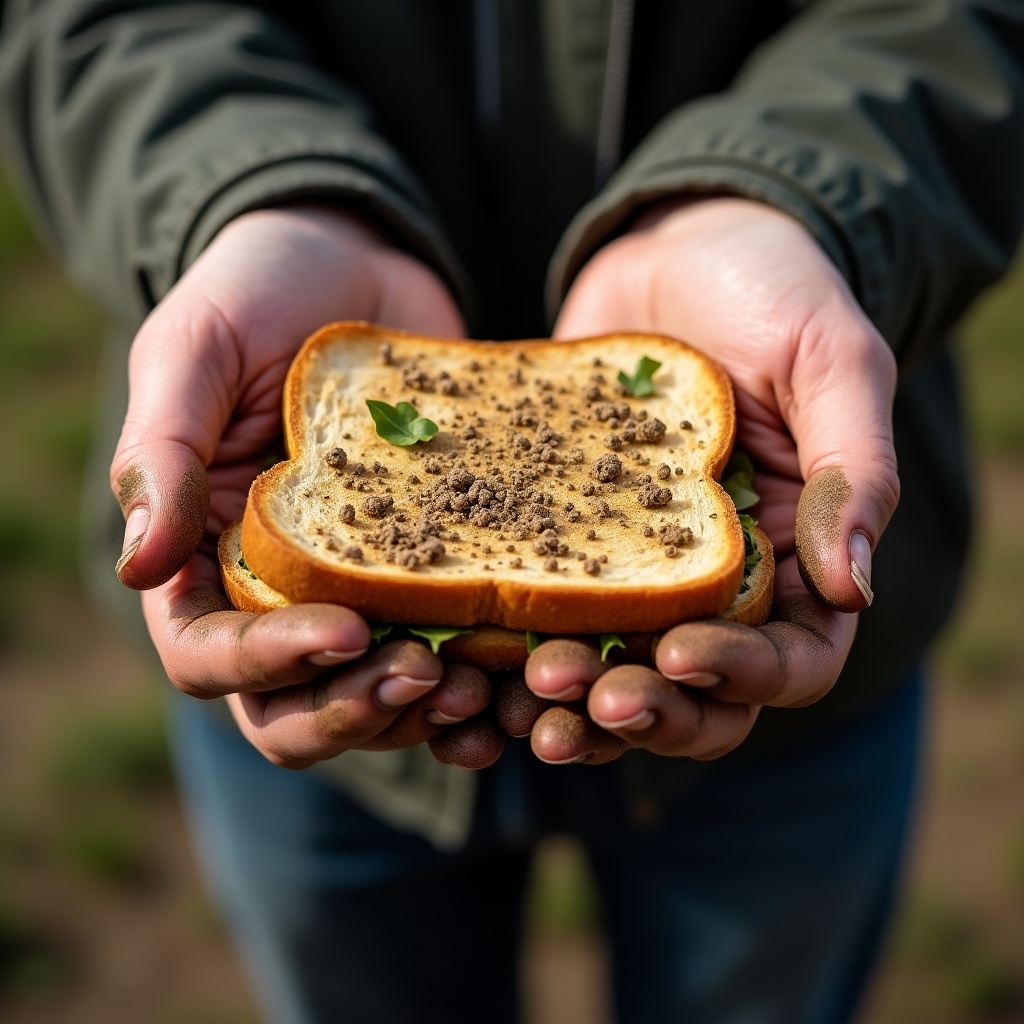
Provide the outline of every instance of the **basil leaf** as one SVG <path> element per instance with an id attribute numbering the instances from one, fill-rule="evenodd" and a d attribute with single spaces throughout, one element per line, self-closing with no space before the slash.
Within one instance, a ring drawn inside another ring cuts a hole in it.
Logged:
<path id="1" fill-rule="evenodd" d="M 739 593 L 744 593 L 749 589 L 748 576 L 760 561 L 762 556 L 757 548 L 753 534 L 753 527 L 757 525 L 757 521 L 748 515 L 740 514 L 738 518 L 743 532 L 745 553 L 743 582 Z"/>
<path id="2" fill-rule="evenodd" d="M 653 394 L 655 390 L 652 378 L 654 373 L 663 364 L 643 355 L 638 361 L 632 376 L 627 375 L 624 371 L 620 371 L 617 376 L 618 382 L 631 394 L 638 397 L 643 397 Z"/>
<path id="3" fill-rule="evenodd" d="M 411 634 L 427 640 L 433 652 L 437 654 L 441 645 L 446 641 L 458 636 L 472 634 L 474 630 L 439 626 L 435 627 L 425 626 L 414 627 L 410 626 L 406 630 Z"/>
<path id="4" fill-rule="evenodd" d="M 541 642 L 538 634 L 529 630 L 526 633 L 526 645 L 528 654 L 532 654 L 534 652 Z"/>
<path id="5" fill-rule="evenodd" d="M 370 626 L 371 643 L 379 643 L 392 632 L 394 628 L 393 624 L 378 623 Z"/>
<path id="6" fill-rule="evenodd" d="M 394 407 L 382 401 L 376 400 L 367 400 L 366 404 L 374 421 L 377 435 L 393 444 L 401 446 L 410 446 L 420 441 L 428 441 L 434 437 L 439 428 L 433 421 L 419 415 L 412 403 L 400 402 Z"/>
<path id="7" fill-rule="evenodd" d="M 240 555 L 237 560 L 237 564 L 239 568 L 254 580 L 259 579 L 256 575 L 249 567 L 243 555 Z"/>
<path id="8" fill-rule="evenodd" d="M 722 479 L 722 485 L 732 499 L 735 506 L 738 511 L 754 506 L 761 500 L 754 487 L 754 468 L 749 456 L 739 451 L 734 451 L 725 469 Z"/>
<path id="9" fill-rule="evenodd" d="M 601 661 L 606 663 L 610 651 L 615 648 L 625 648 L 625 644 L 621 638 L 616 634 L 600 634 L 599 642 L 601 653 Z"/>

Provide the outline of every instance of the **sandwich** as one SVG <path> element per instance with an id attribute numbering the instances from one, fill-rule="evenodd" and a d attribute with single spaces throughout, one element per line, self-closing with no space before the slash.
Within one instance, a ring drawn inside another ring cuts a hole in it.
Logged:
<path id="1" fill-rule="evenodd" d="M 288 372 L 284 392 L 285 459 L 256 477 L 242 519 L 224 531 L 218 550 L 226 593 L 237 608 L 259 613 L 294 602 L 323 601 L 345 604 L 370 621 L 375 639 L 404 629 L 443 649 L 445 658 L 493 671 L 521 669 L 537 639 L 548 634 L 599 637 L 603 656 L 615 651 L 649 662 L 658 633 L 683 621 L 718 616 L 757 626 L 768 617 L 775 573 L 770 542 L 753 520 L 739 514 L 730 492 L 749 505 L 753 477 L 748 462 L 739 461 L 739 488 L 721 484 L 733 453 L 735 414 L 730 380 L 713 360 L 685 343 L 665 336 L 627 332 L 571 341 L 483 342 L 432 338 L 362 323 L 328 324 L 305 342 Z"/>

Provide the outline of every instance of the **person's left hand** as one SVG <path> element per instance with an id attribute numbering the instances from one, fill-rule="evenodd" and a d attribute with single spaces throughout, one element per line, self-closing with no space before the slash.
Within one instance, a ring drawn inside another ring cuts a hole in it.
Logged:
<path id="1" fill-rule="evenodd" d="M 557 763 L 605 761 L 632 745 L 665 755 L 712 759 L 734 748 L 749 734 L 761 706 L 797 707 L 815 702 L 833 686 L 851 648 L 859 612 L 870 604 L 871 554 L 895 507 L 899 492 L 890 416 L 897 370 L 891 351 L 858 306 L 844 280 L 806 229 L 787 215 L 751 200 L 719 197 L 678 202 L 653 210 L 633 232 L 613 241 L 592 258 L 572 286 L 556 326 L 556 337 L 568 338 L 624 330 L 650 331 L 680 337 L 718 360 L 730 374 L 737 394 L 738 446 L 754 459 L 761 502 L 753 511 L 775 546 L 777 565 L 773 618 L 758 630 L 719 619 L 686 623 L 669 630 L 657 645 L 653 666 L 621 665 L 608 670 L 592 647 L 570 640 L 551 640 L 535 650 L 526 667 L 527 684 L 539 696 L 566 702 L 586 701 L 588 716 L 575 713 L 575 728 L 547 728 L 543 716 L 532 734 L 533 750 L 544 760 Z"/>

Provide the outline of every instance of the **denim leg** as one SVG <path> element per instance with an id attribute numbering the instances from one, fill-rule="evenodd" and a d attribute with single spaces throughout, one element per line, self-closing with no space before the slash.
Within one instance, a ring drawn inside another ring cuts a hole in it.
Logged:
<path id="1" fill-rule="evenodd" d="M 456 855 L 441 853 L 424 840 L 381 823 L 316 775 L 273 767 L 230 727 L 190 699 L 174 701 L 173 738 L 180 781 L 206 878 L 245 962 L 266 1020 L 275 1024 L 408 1024 L 512 1022 L 517 1019 L 516 965 L 520 935 L 519 910 L 528 861 L 524 852 L 503 852 L 482 840 Z"/>
<path id="2" fill-rule="evenodd" d="M 902 859 L 916 773 L 921 712 L 921 680 L 915 679 L 873 712 L 839 731 L 772 758 L 730 757 L 702 766 L 695 781 L 655 826 L 643 829 L 623 825 L 616 835 L 591 842 L 594 865 L 604 896 L 616 967 L 619 1024 L 838 1024 L 851 1020 L 880 946 Z"/>

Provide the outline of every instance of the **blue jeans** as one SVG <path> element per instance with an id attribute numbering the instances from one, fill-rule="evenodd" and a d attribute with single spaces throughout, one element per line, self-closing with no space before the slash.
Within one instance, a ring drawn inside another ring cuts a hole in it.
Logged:
<path id="1" fill-rule="evenodd" d="M 618 1024 L 839 1024 L 850 1020 L 876 957 L 897 881 L 916 772 L 922 701 L 922 681 L 916 676 L 876 708 L 837 731 L 771 755 L 734 755 L 694 767 L 671 798 L 657 806 L 627 798 L 618 766 L 544 766 L 518 742 L 483 776 L 472 838 L 458 853 L 441 853 L 420 837 L 391 829 L 317 776 L 275 768 L 198 703 L 181 698 L 174 707 L 174 740 L 181 781 L 208 882 L 237 942 L 268 1020 L 278 1024 L 418 1024 L 496 1024 L 517 1021 L 516 964 L 523 892 L 533 843 L 550 832 L 573 835 L 585 846 L 600 888 L 613 957 Z"/>

